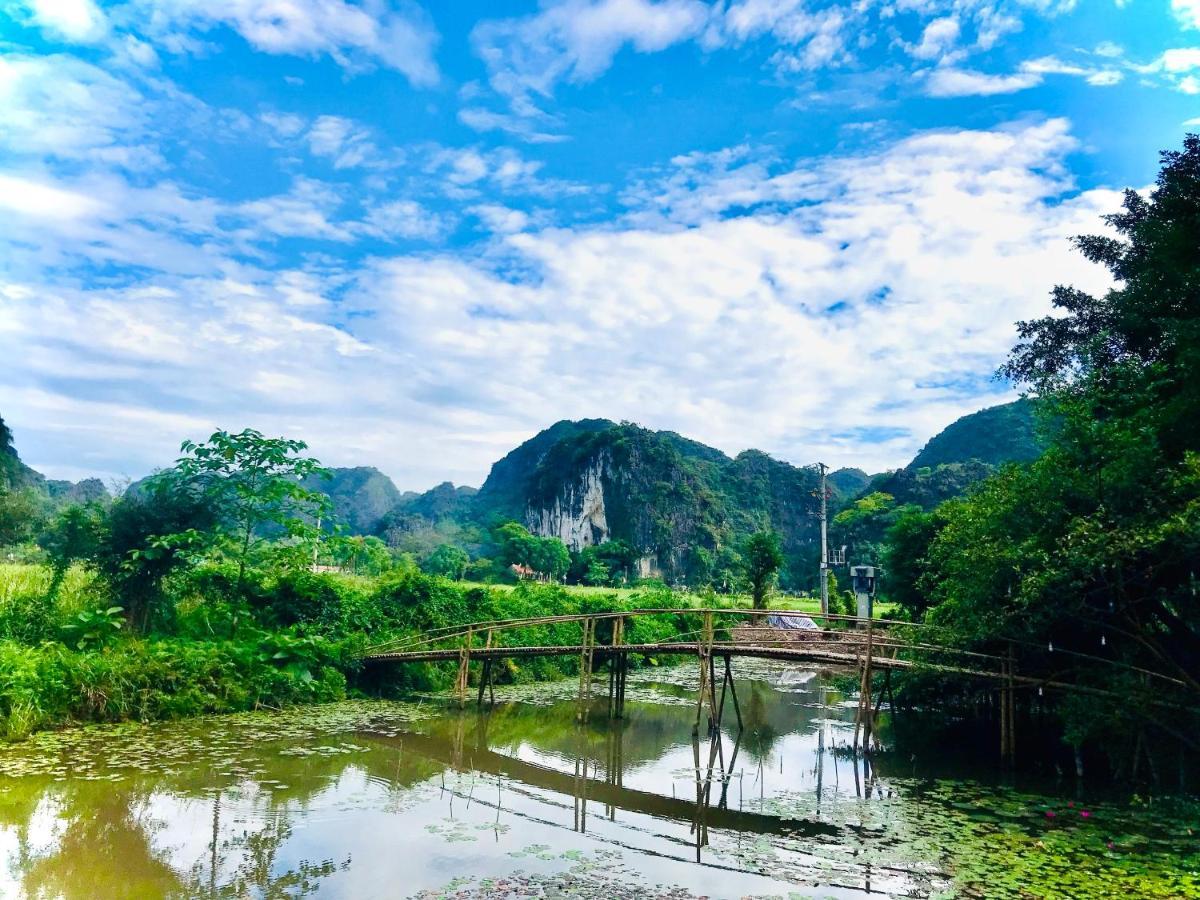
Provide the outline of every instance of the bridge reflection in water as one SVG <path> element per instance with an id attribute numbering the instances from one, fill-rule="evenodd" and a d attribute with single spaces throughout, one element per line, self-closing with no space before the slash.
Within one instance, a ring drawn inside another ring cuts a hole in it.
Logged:
<path id="1" fill-rule="evenodd" d="M 671 795 L 625 784 L 627 766 L 624 749 L 631 733 L 646 725 L 634 719 L 575 725 L 571 735 L 562 735 L 555 751 L 538 751 L 523 743 L 502 753 L 489 742 L 490 712 L 460 712 L 441 733 L 407 733 L 393 737 L 363 732 L 362 740 L 394 745 L 398 752 L 413 753 L 471 778 L 470 786 L 444 784 L 443 790 L 457 801 L 495 809 L 499 823 L 501 814 L 577 832 L 640 853 L 740 873 L 753 872 L 730 862 L 728 853 L 709 855 L 711 833 L 716 830 L 738 839 L 761 836 L 802 853 L 807 843 L 851 848 L 879 835 L 879 829 L 765 812 L 757 790 L 752 798 L 744 796 L 747 785 L 762 784 L 764 772 L 739 766 L 748 732 L 740 729 L 691 735 L 691 770 L 676 769 L 657 784 L 671 783 Z M 868 798 L 877 790 L 870 759 L 846 753 L 841 764 L 853 766 L 857 797 Z M 824 764 L 836 764 L 833 747 L 826 745 L 827 725 L 817 724 L 816 809 L 820 815 Z M 843 881 L 853 871 L 852 883 L 841 886 L 870 893 L 874 874 L 870 862 L 840 867 Z M 637 845 L 635 836 L 650 828 L 654 835 L 653 846 Z M 625 830 L 597 829 L 597 816 L 607 823 L 622 821 Z M 538 762 L 517 755 L 523 749 L 539 757 Z M 653 820 L 672 824 L 672 828 L 653 827 Z M 686 793 L 676 790 L 680 780 L 688 782 Z M 679 829 L 687 825 L 687 839 Z"/>

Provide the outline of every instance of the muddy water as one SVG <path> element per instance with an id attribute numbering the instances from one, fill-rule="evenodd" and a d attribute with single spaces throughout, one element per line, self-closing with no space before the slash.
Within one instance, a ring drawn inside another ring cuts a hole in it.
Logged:
<path id="1" fill-rule="evenodd" d="M 720 736 L 693 738 L 694 686 L 686 667 L 631 678 L 625 721 L 609 722 L 601 699 L 581 726 L 569 684 L 501 690 L 494 710 L 458 712 L 434 697 L 398 703 L 360 701 L 275 714 L 249 714 L 158 725 L 97 728 L 39 736 L 22 746 L 0 749 L 0 897 L 667 897 L 1200 897 L 1200 828 L 1194 804 L 1184 801 L 1101 802 L 1043 786 L 1037 791 L 996 784 L 985 770 L 979 778 L 939 777 L 938 761 L 882 756 L 874 769 L 848 752 L 854 707 L 809 671 L 745 666 L 736 685 L 745 728 L 738 731 L 730 701 Z"/>

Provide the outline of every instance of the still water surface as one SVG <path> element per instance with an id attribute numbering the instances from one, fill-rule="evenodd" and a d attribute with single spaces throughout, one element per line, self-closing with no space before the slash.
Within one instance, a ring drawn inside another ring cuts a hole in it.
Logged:
<path id="1" fill-rule="evenodd" d="M 1037 794 L 977 779 L 937 777 L 937 762 L 884 756 L 875 772 L 844 750 L 852 735 L 853 700 L 840 697 L 811 672 L 747 665 L 737 683 L 746 729 L 738 735 L 729 703 L 720 740 L 693 739 L 694 693 L 686 667 L 631 677 L 625 722 L 608 722 L 601 700 L 585 726 L 577 725 L 571 684 L 508 689 L 490 713 L 449 710 L 434 698 L 409 703 L 353 702 L 276 714 L 248 714 L 149 726 L 106 727 L 38 736 L 26 745 L 0 750 L 0 896 L 41 898 L 276 897 L 838 897 L 1200 897 L 1200 827 L 1191 803 L 1094 803 L 1047 787 Z"/>

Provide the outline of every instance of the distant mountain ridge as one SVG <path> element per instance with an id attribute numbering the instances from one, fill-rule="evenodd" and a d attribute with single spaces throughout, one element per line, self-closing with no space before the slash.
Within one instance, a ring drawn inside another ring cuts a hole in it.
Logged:
<path id="1" fill-rule="evenodd" d="M 354 533 L 383 535 L 396 544 L 424 553 L 443 542 L 458 543 L 474 553 L 487 544 L 490 528 L 505 520 L 518 520 L 537 535 L 559 537 L 573 550 L 615 539 L 627 541 L 638 553 L 638 573 L 680 580 L 704 575 L 720 564 L 721 553 L 758 529 L 770 528 L 780 533 L 795 584 L 808 580 L 818 551 L 819 472 L 815 466 L 795 466 L 753 449 L 734 456 L 677 434 L 604 419 L 562 420 L 537 433 L 495 463 L 479 490 L 446 482 L 424 492 L 400 492 L 389 477 L 373 466 L 332 468 L 328 479 L 312 478 L 307 485 L 330 495 L 335 521 Z M 926 508 L 961 493 L 1005 462 L 1033 459 L 1043 450 L 1031 401 L 1021 400 L 962 417 L 930 440 L 907 467 L 872 477 L 860 469 L 840 469 L 828 474 L 831 515 L 857 497 L 879 491 L 894 495 L 897 504 L 916 503 Z M 19 461 L 5 427 L 0 446 L 0 475 L 11 484 L 33 487 L 57 504 L 107 498 L 105 487 L 94 478 L 76 484 L 48 480 Z"/>
<path id="2" fill-rule="evenodd" d="M 15 447 L 12 432 L 0 417 L 0 490 L 10 491 L 31 490 L 44 498 L 44 503 L 52 508 L 74 503 L 83 503 L 110 499 L 109 491 L 99 478 L 87 478 L 75 483 L 65 480 L 48 479 L 22 461 Z"/>
<path id="3" fill-rule="evenodd" d="M 972 486 L 990 475 L 1003 463 L 1031 461 L 1041 455 L 1047 444 L 1041 432 L 1035 401 L 1024 398 L 1012 402 L 992 407 L 961 417 L 930 439 L 906 467 L 875 477 L 860 493 L 880 491 L 892 495 L 898 504 L 915 503 L 927 509 L 949 498 L 961 495 Z"/>

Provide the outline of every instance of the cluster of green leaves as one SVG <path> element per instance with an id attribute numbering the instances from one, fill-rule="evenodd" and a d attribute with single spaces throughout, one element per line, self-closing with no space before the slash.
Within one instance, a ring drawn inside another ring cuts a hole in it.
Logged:
<path id="1" fill-rule="evenodd" d="M 1194 710 L 1200 702 L 1200 614 L 1196 562 L 1200 557 L 1200 338 L 1200 138 L 1189 136 L 1182 152 L 1165 153 L 1156 188 L 1149 197 L 1127 191 L 1123 211 L 1105 218 L 1117 235 L 1078 237 L 1076 247 L 1109 270 L 1116 285 L 1100 298 L 1063 285 L 1053 291 L 1056 315 L 1020 324 L 1020 339 L 1002 372 L 1034 389 L 1054 423 L 1049 449 L 1033 463 L 1006 467 L 965 498 L 949 501 L 930 513 L 909 511 L 891 526 L 889 559 L 891 596 L 968 645 L 987 647 L 1002 639 L 1021 640 L 1020 671 L 1068 679 L 1123 695 L 1124 702 L 1061 703 L 1067 736 L 1077 745 L 1094 736 L 1116 766 L 1133 764 L 1146 746 L 1177 742 L 1200 753 L 1200 724 L 1191 712 L 1162 713 L 1164 700 Z M 1150 679 L 1129 667 L 1138 667 L 1167 677 Z"/>
<path id="2" fill-rule="evenodd" d="M 198 642 L 174 638 L 120 641 L 100 653 L 89 649 L 74 650 L 56 642 L 33 646 L 0 641 L 0 737 L 20 738 L 37 729 L 71 722 L 147 720 L 306 702 L 321 702 L 344 698 L 347 682 L 338 664 L 336 646 L 299 646 L 265 634 L 260 640 Z"/>
<path id="3" fill-rule="evenodd" d="M 499 558 L 504 565 L 525 567 L 545 578 L 557 581 L 562 579 L 567 573 L 571 563 L 570 554 L 565 544 L 557 537 L 541 537 L 533 535 L 523 526 L 516 522 L 507 522 L 495 529 L 495 539 L 499 549 Z"/>

